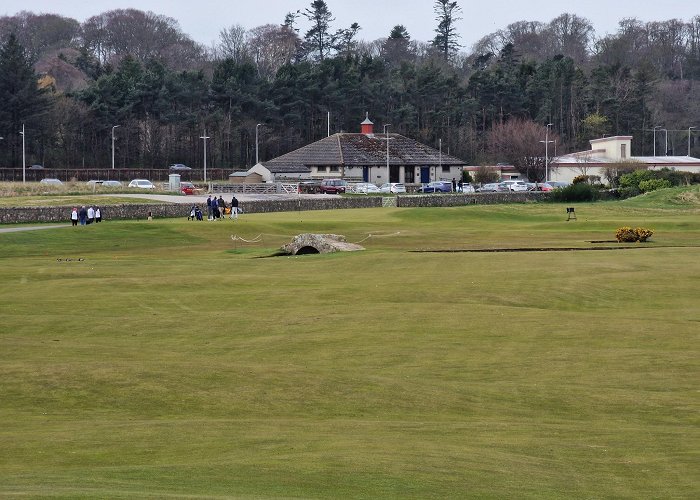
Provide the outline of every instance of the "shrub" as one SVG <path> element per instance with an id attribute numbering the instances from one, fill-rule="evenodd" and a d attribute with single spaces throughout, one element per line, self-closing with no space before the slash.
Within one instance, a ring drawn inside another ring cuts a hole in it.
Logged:
<path id="1" fill-rule="evenodd" d="M 615 235 L 618 242 L 646 242 L 653 234 L 653 230 L 645 228 L 639 227 L 635 228 L 627 227 L 618 228 Z"/>
<path id="2" fill-rule="evenodd" d="M 594 201 L 599 198 L 599 191 L 594 187 L 586 183 L 570 184 L 569 186 L 551 191 L 550 200 L 556 202 L 579 202 Z"/>
<path id="3" fill-rule="evenodd" d="M 621 188 L 630 187 L 639 187 L 640 182 L 653 179 L 656 177 L 653 171 L 644 169 L 639 169 L 630 173 L 622 175 L 619 180 L 620 186 Z"/>
<path id="4" fill-rule="evenodd" d="M 617 190 L 619 197 L 623 199 L 628 198 L 634 197 L 640 195 L 642 193 L 638 186 L 633 186 L 629 187 L 624 187 Z"/>
<path id="5" fill-rule="evenodd" d="M 650 179 L 648 180 L 644 180 L 639 183 L 639 190 L 644 193 L 656 190 L 658 189 L 669 188 L 672 186 L 671 181 L 664 179 Z"/>

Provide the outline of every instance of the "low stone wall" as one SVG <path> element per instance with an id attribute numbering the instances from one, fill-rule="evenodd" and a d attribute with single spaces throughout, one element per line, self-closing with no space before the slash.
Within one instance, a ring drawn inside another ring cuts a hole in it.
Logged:
<path id="1" fill-rule="evenodd" d="M 307 198 L 240 202 L 240 207 L 244 213 L 263 213 L 320 210 L 354 209 L 361 208 L 378 208 L 382 206 L 382 196 L 365 196 L 334 198 L 319 197 Z M 422 207 L 450 207 L 474 204 L 500 204 L 544 201 L 550 194 L 539 192 L 491 193 L 420 195 L 401 195 L 397 197 L 397 206 L 405 208 Z M 186 204 L 119 204 L 119 205 L 100 206 L 103 220 L 117 219 L 128 220 L 148 219 L 149 214 L 156 218 L 175 218 L 188 216 L 191 206 Z M 61 207 L 30 207 L 0 208 L 0 224 L 50 222 L 70 222 L 71 205 Z"/>
<path id="2" fill-rule="evenodd" d="M 381 197 L 366 196 L 349 198 L 307 198 L 292 200 L 274 200 L 241 202 L 240 207 L 244 213 L 261 213 L 362 208 L 374 208 L 383 206 Z M 156 218 L 169 218 L 188 217 L 192 205 L 182 204 L 120 204 L 100 207 L 103 220 L 117 219 L 128 220 L 148 219 L 149 214 Z M 43 222 L 70 222 L 70 217 L 72 206 L 60 207 L 20 207 L 0 208 L 0 224 L 21 224 Z M 206 205 L 203 209 L 206 218 Z"/>
<path id="3" fill-rule="evenodd" d="M 501 204 L 535 202 L 544 201 L 549 197 L 549 193 L 545 192 L 490 192 L 486 193 L 454 194 L 418 195 L 403 195 L 398 197 L 396 206 L 409 208 L 414 207 L 448 207 L 461 206 L 473 204 Z"/>

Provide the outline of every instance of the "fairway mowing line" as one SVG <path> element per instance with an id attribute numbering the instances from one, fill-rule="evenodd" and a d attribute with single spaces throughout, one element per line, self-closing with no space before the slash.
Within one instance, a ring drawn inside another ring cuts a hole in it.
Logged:
<path id="1" fill-rule="evenodd" d="M 363 238 L 363 239 L 356 242 L 354 242 L 354 244 L 358 244 L 363 242 L 371 238 L 375 237 L 384 237 L 397 236 L 401 234 L 401 233 L 402 232 L 398 231 L 397 232 L 388 234 L 368 234 L 367 237 Z"/>
<path id="2" fill-rule="evenodd" d="M 594 251 L 617 250 L 651 249 L 670 248 L 698 248 L 694 246 L 663 246 L 659 247 L 639 246 L 616 246 L 614 247 L 591 247 L 587 248 L 573 247 L 556 247 L 534 248 L 505 248 L 483 249 L 448 249 L 426 250 L 410 250 L 409 253 L 498 253 L 521 252 L 556 252 L 579 251 Z"/>

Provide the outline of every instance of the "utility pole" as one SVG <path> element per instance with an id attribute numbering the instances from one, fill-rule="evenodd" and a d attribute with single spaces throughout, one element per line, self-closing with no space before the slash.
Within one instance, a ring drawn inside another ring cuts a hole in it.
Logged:
<path id="1" fill-rule="evenodd" d="M 203 156 L 204 164 L 203 162 L 204 182 L 205 184 L 207 181 L 207 139 L 211 139 L 206 134 L 206 128 L 204 128 L 204 135 L 199 138 L 202 139 L 204 143 Z"/>
<path id="2" fill-rule="evenodd" d="M 257 124 L 256 125 L 255 132 L 255 136 L 256 156 L 256 166 L 259 162 L 259 137 L 258 133 L 259 127 L 262 125 L 259 123 Z"/>
<path id="3" fill-rule="evenodd" d="M 19 132 L 22 136 L 22 171 L 23 175 L 22 180 L 23 183 L 26 183 L 26 161 L 25 138 L 25 125 L 23 122 L 22 126 L 22 130 L 23 131 Z"/>
<path id="4" fill-rule="evenodd" d="M 111 164 L 113 171 L 115 168 L 115 129 L 119 127 L 120 127 L 120 125 L 116 125 L 112 127 L 112 132 L 111 136 L 112 142 L 112 166 Z"/>
<path id="5" fill-rule="evenodd" d="M 691 155 L 691 131 L 697 127 L 689 127 L 688 130 L 688 152 L 687 156 L 690 157 Z"/>
<path id="6" fill-rule="evenodd" d="M 384 132 L 387 145 L 386 150 L 386 158 L 387 178 L 387 182 L 389 185 L 389 193 L 391 193 L 390 171 L 389 160 L 389 139 L 387 131 L 388 131 L 388 127 L 392 125 L 390 124 L 384 124 L 383 129 L 384 127 Z"/>

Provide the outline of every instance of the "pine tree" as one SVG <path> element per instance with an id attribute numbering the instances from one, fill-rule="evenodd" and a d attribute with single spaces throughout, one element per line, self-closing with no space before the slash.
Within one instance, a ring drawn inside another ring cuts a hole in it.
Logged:
<path id="1" fill-rule="evenodd" d="M 454 24 L 460 19 L 459 14 L 461 10 L 456 1 L 444 0 L 435 0 L 434 10 L 437 16 L 438 25 L 435 30 L 436 35 L 431 44 L 439 50 L 446 61 L 462 46 L 456 41 L 459 37 Z"/>
<path id="2" fill-rule="evenodd" d="M 329 54 L 334 44 L 334 37 L 330 30 L 330 24 L 335 20 L 326 3 L 324 0 L 314 0 L 309 8 L 304 11 L 303 15 L 312 23 L 312 27 L 306 32 L 304 40 L 309 53 L 317 53 L 318 59 L 322 62 Z"/>
<path id="3" fill-rule="evenodd" d="M 9 147 L 9 153 L 4 153 L 4 164 L 19 165 L 21 156 L 21 139 L 18 134 L 24 123 L 29 150 L 33 149 L 32 143 L 38 138 L 43 136 L 44 126 L 41 119 L 48 113 L 50 105 L 45 89 L 40 89 L 38 85 L 38 78 L 24 49 L 18 42 L 15 36 L 11 34 L 4 45 L 0 46 L 0 112 L 0 134 L 6 138 Z"/>

